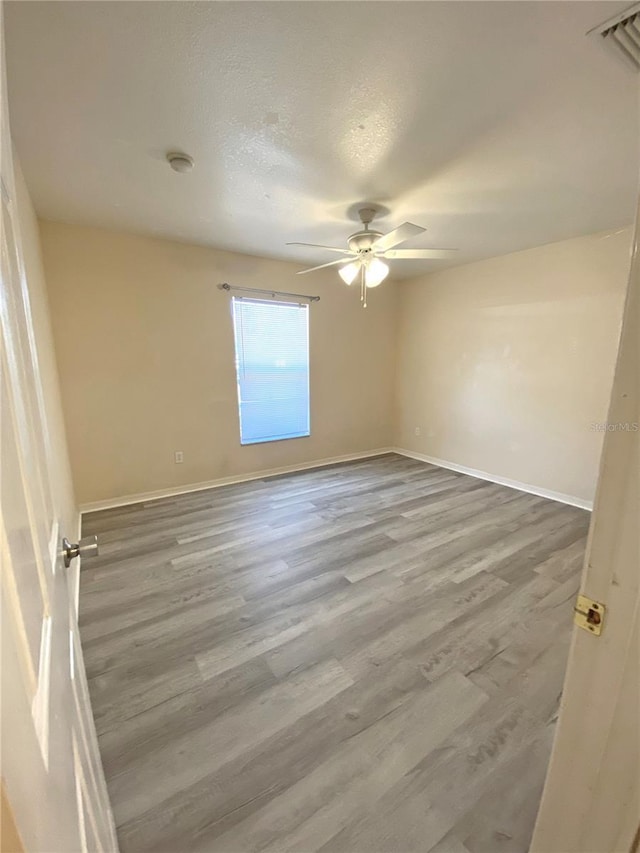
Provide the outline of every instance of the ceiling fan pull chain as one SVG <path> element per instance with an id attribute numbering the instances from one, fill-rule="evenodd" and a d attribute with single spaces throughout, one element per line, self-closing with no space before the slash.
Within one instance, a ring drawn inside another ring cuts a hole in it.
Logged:
<path id="1" fill-rule="evenodd" d="M 361 267 L 361 299 L 362 307 L 365 308 L 367 307 L 366 298 L 366 287 L 365 272 L 365 268 L 364 263 Z"/>

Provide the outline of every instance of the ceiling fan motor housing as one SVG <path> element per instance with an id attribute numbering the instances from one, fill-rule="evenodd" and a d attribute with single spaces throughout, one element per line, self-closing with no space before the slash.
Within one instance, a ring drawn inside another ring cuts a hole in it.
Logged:
<path id="1" fill-rule="evenodd" d="M 350 250 L 366 255 L 370 253 L 374 242 L 378 239 L 383 236 L 381 232 L 369 230 L 369 226 L 375 217 L 377 212 L 375 208 L 364 206 L 358 211 L 360 219 L 364 226 L 364 229 L 353 234 L 348 239 L 348 246 Z"/>
<path id="2" fill-rule="evenodd" d="M 355 233 L 350 236 L 348 240 L 348 248 L 359 253 L 370 251 L 374 242 L 384 235 L 380 232 L 371 230 L 364 230 Z"/>

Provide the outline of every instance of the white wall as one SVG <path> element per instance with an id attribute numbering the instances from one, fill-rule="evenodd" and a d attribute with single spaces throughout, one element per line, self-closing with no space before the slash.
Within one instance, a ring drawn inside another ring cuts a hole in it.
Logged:
<path id="1" fill-rule="evenodd" d="M 79 514 L 73 487 L 65 425 L 62 409 L 58 369 L 51 325 L 49 300 L 42 259 L 39 229 L 32 202 L 17 159 L 14 154 L 14 161 L 17 208 L 27 283 L 36 343 L 38 361 L 43 390 L 46 417 L 52 452 L 50 476 L 53 489 L 56 514 L 60 521 L 62 534 L 73 540 L 79 530 Z"/>

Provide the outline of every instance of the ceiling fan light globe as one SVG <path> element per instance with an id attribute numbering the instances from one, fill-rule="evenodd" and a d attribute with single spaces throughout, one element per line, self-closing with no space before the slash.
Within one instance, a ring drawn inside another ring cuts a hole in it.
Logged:
<path id="1" fill-rule="evenodd" d="M 351 262 L 338 270 L 340 276 L 346 285 L 351 285 L 355 279 L 360 269 L 360 262 Z"/>
<path id="2" fill-rule="evenodd" d="M 365 283 L 368 289 L 369 288 L 377 287 L 387 276 L 389 272 L 389 266 L 378 258 L 373 257 L 367 265 L 365 272 Z"/>

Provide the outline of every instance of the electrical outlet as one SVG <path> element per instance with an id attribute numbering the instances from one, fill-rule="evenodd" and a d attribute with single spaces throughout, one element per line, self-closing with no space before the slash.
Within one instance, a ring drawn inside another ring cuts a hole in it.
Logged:
<path id="1" fill-rule="evenodd" d="M 421 434 L 421 428 L 418 426 L 417 425 L 414 429 L 414 435 L 416 436 L 420 436 Z"/>
<path id="2" fill-rule="evenodd" d="M 179 464 L 184 462 L 184 456 L 183 451 L 176 451 L 175 454 L 175 464 Z"/>

